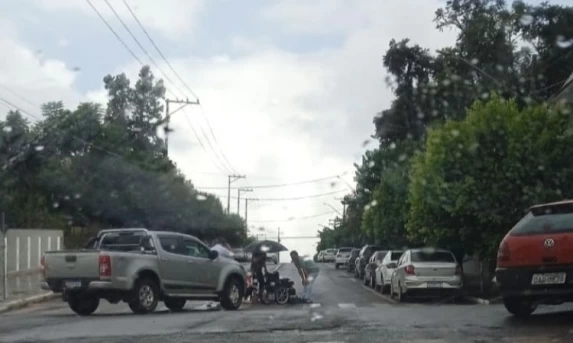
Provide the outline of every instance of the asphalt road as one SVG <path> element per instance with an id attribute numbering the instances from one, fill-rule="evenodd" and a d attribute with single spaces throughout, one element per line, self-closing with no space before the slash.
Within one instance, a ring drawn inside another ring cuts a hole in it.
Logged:
<path id="1" fill-rule="evenodd" d="M 135 342 L 165 343 L 178 342 L 353 342 L 429 342 L 433 343 L 452 342 L 520 342 L 573 342 L 573 306 L 544 307 L 528 320 L 518 320 L 508 315 L 502 305 L 483 305 L 455 304 L 437 300 L 398 304 L 366 287 L 345 272 L 336 270 L 330 265 L 322 265 L 320 274 L 315 283 L 314 292 L 315 303 L 310 305 L 255 305 L 245 304 L 240 311 L 227 311 L 208 309 L 204 303 L 189 303 L 184 313 L 170 313 L 163 308 L 150 315 L 133 315 L 126 305 L 111 305 L 104 302 L 92 317 L 80 317 L 72 313 L 65 304 L 58 300 L 35 305 L 23 309 L 0 315 L 0 342 L 37 342 L 42 341 L 96 343 Z M 280 274 L 295 280 L 299 293 L 302 287 L 292 265 L 283 265 Z"/>

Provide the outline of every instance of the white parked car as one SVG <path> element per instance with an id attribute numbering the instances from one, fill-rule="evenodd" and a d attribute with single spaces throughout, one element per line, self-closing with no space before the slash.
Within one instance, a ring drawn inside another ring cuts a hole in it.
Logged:
<path id="1" fill-rule="evenodd" d="M 326 249 L 323 256 L 323 261 L 326 262 L 335 262 L 335 258 L 337 250 L 332 248 L 330 249 Z"/>
<path id="2" fill-rule="evenodd" d="M 376 268 L 375 273 L 375 288 L 379 290 L 384 293 L 390 290 L 391 277 L 397 265 L 398 260 L 402 255 L 404 251 L 396 250 L 389 250 L 383 258 L 380 265 Z"/>
<path id="3" fill-rule="evenodd" d="M 351 247 L 342 247 L 344 248 L 339 248 L 336 254 L 335 259 L 335 268 L 338 269 L 340 265 L 341 266 L 342 266 L 346 265 L 347 261 L 350 256 L 351 252 L 353 248 Z"/>
<path id="4" fill-rule="evenodd" d="M 408 296 L 415 293 L 426 294 L 432 294 L 453 293 L 457 296 L 463 285 L 461 267 L 457 262 L 453 254 L 449 250 L 433 249 L 423 249 L 407 249 L 399 260 L 396 268 L 391 277 L 391 281 L 390 294 L 397 297 L 398 301 L 402 301 Z"/>

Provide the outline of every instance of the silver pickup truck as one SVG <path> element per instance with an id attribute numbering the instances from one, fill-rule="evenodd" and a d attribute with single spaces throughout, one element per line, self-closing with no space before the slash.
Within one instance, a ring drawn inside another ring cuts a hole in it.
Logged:
<path id="1" fill-rule="evenodd" d="M 105 299 L 111 303 L 127 302 L 134 313 L 148 313 L 154 311 L 159 301 L 163 301 L 167 308 L 173 311 L 181 311 L 187 300 L 219 300 L 224 309 L 235 310 L 241 306 L 245 287 L 245 268 L 233 260 L 220 256 L 195 237 L 178 233 L 161 231 L 149 231 L 145 229 L 114 229 L 101 231 L 83 250 L 55 251 L 45 252 L 42 258 L 42 266 L 44 278 L 41 288 L 62 294 L 63 300 L 67 302 L 72 310 L 80 315 L 90 315 L 98 308 L 100 299 Z"/>

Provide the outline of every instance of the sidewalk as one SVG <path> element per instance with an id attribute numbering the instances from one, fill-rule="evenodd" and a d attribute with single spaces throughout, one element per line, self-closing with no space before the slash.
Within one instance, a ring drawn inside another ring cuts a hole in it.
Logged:
<path id="1" fill-rule="evenodd" d="M 7 280 L 8 288 L 6 291 L 6 297 L 4 300 L 4 289 L 3 285 L 0 285 L 0 313 L 15 308 L 25 306 L 30 303 L 45 300 L 51 298 L 52 294 L 51 292 L 46 292 L 39 287 L 42 280 L 42 277 L 40 273 L 32 273 L 34 274 L 20 275 L 9 275 Z"/>

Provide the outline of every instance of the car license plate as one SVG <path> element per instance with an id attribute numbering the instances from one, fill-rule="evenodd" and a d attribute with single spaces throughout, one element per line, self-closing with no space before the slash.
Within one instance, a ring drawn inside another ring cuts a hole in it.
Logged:
<path id="1" fill-rule="evenodd" d="M 553 273 L 533 274 L 533 275 L 531 283 L 533 285 L 537 285 L 560 284 L 564 284 L 566 279 L 566 273 L 562 272 L 563 273 Z"/>
<path id="2" fill-rule="evenodd" d="M 427 282 L 427 288 L 441 288 L 443 287 L 442 282 Z"/>
<path id="3" fill-rule="evenodd" d="M 64 284 L 66 289 L 69 289 L 80 288 L 82 285 L 81 281 L 65 281 L 65 283 Z"/>

